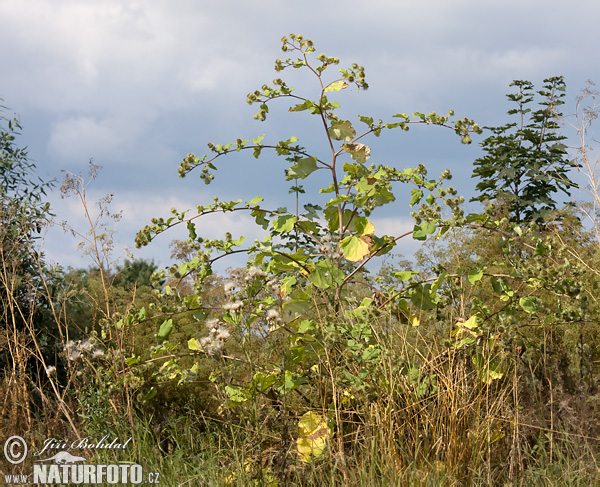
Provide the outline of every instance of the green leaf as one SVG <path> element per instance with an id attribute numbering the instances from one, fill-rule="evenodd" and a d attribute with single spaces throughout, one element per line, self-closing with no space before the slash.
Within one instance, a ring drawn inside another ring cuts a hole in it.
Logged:
<path id="1" fill-rule="evenodd" d="M 291 322 L 311 309 L 312 305 L 308 300 L 302 299 L 292 299 L 284 302 L 282 309 L 283 309 L 283 314 L 287 322 Z"/>
<path id="2" fill-rule="evenodd" d="M 303 320 L 298 328 L 298 333 L 302 333 L 302 334 L 306 333 L 310 331 L 316 330 L 316 326 L 312 320 Z"/>
<path id="3" fill-rule="evenodd" d="M 348 226 L 349 231 L 357 234 L 362 236 L 369 235 L 373 235 L 374 231 L 374 225 L 365 217 L 359 217 L 357 218 L 353 218 Z M 349 215 L 352 215 L 351 211 Z"/>
<path id="4" fill-rule="evenodd" d="M 430 283 L 425 285 L 416 287 L 413 291 L 411 298 L 412 303 L 419 308 L 423 310 L 430 310 L 435 309 L 436 305 L 437 299 L 432 299 L 431 294 L 431 287 Z"/>
<path id="5" fill-rule="evenodd" d="M 356 136 L 356 132 L 349 121 L 337 120 L 331 121 L 331 126 L 328 131 L 330 136 L 335 140 L 342 140 L 348 142 L 352 140 Z"/>
<path id="6" fill-rule="evenodd" d="M 170 318 L 166 320 L 161 324 L 157 337 L 159 340 L 163 341 L 167 339 L 171 333 L 173 328 L 173 322 Z"/>
<path id="7" fill-rule="evenodd" d="M 523 310 L 529 314 L 533 314 L 539 311 L 542 307 L 540 301 L 535 297 L 525 297 L 519 299 L 519 304 Z"/>
<path id="8" fill-rule="evenodd" d="M 318 169 L 317 160 L 312 157 L 308 158 L 303 158 L 296 162 L 297 163 L 289 168 L 288 167 L 286 180 L 298 179 L 304 179 L 310 175 L 310 174 Z"/>
<path id="9" fill-rule="evenodd" d="M 141 362 L 141 358 L 140 356 L 132 355 L 132 356 L 125 359 L 125 363 L 128 367 L 129 366 L 135 365 Z"/>
<path id="10" fill-rule="evenodd" d="M 422 197 L 423 197 L 423 193 L 422 190 L 416 188 L 411 190 L 411 196 L 410 205 L 411 207 L 420 202 Z"/>
<path id="11" fill-rule="evenodd" d="M 277 373 L 268 374 L 261 372 L 257 372 L 254 376 L 252 380 L 255 389 L 260 392 L 264 392 L 268 390 L 277 380 Z"/>
<path id="12" fill-rule="evenodd" d="M 427 236 L 435 232 L 436 228 L 436 224 L 433 222 L 425 222 L 420 225 L 415 225 L 413 232 L 413 239 L 418 240 L 426 240 Z"/>
<path id="13" fill-rule="evenodd" d="M 361 357 L 362 361 L 366 362 L 367 361 L 374 361 L 378 360 L 381 354 L 381 352 L 380 348 L 374 345 L 369 345 L 363 352 Z"/>
<path id="14" fill-rule="evenodd" d="M 194 240 L 198 237 L 197 236 L 195 229 L 195 225 L 193 222 L 189 221 L 187 223 L 187 227 L 190 239 Z"/>
<path id="15" fill-rule="evenodd" d="M 307 383 L 307 381 L 304 377 L 289 370 L 285 370 L 284 377 L 284 381 L 283 385 L 279 389 L 279 393 L 286 394 L 298 388 L 299 386 Z"/>
<path id="16" fill-rule="evenodd" d="M 289 111 L 292 112 L 299 111 L 303 111 L 312 108 L 314 104 L 311 100 L 307 100 L 302 103 L 294 106 L 295 107 L 290 107 Z"/>
<path id="17" fill-rule="evenodd" d="M 484 214 L 480 214 L 470 213 L 465 218 L 466 222 L 469 223 L 484 223 L 488 220 L 488 216 Z"/>
<path id="18" fill-rule="evenodd" d="M 255 222 L 259 225 L 264 229 L 267 229 L 269 224 L 269 220 L 266 218 L 266 214 L 268 214 L 264 211 L 259 209 L 256 209 L 249 214 L 254 217 L 255 217 Z"/>
<path id="19" fill-rule="evenodd" d="M 234 385 L 225 385 L 225 391 L 229 398 L 231 402 L 237 404 L 241 404 L 247 401 L 251 397 L 251 393 L 247 389 L 240 386 Z"/>
<path id="20" fill-rule="evenodd" d="M 497 277 L 495 277 L 495 276 L 491 278 L 491 282 L 493 289 L 496 294 L 502 294 L 503 292 L 504 287 L 501 280 Z"/>
<path id="21" fill-rule="evenodd" d="M 292 231 L 296 222 L 296 216 L 290 215 L 283 215 L 277 218 L 279 219 L 273 221 L 273 227 L 276 232 L 281 233 L 288 233 Z"/>
<path id="22" fill-rule="evenodd" d="M 146 402 L 150 400 L 157 395 L 157 390 L 156 388 L 152 386 L 149 390 L 144 393 L 140 393 L 138 396 L 138 400 L 141 402 Z"/>
<path id="23" fill-rule="evenodd" d="M 255 206 L 259 203 L 263 201 L 263 198 L 259 196 L 257 196 L 245 204 L 249 207 L 253 207 Z"/>
<path id="24" fill-rule="evenodd" d="M 473 285 L 477 282 L 482 279 L 484 270 L 482 269 L 478 269 L 480 270 L 473 270 L 469 271 L 468 275 L 468 279 L 471 284 Z"/>
<path id="25" fill-rule="evenodd" d="M 321 289 L 326 289 L 339 286 L 343 282 L 344 274 L 337 266 L 334 262 L 328 259 L 320 260 L 315 266 L 315 269 L 308 276 L 311 283 Z"/>
<path id="26" fill-rule="evenodd" d="M 393 274 L 393 276 L 400 280 L 402 282 L 408 281 L 409 279 L 418 274 L 418 272 L 416 271 L 398 271 Z"/>
<path id="27" fill-rule="evenodd" d="M 194 351 L 200 351 L 201 349 L 201 347 L 197 339 L 196 338 L 192 338 L 188 340 L 188 349 Z"/>
<path id="28" fill-rule="evenodd" d="M 546 247 L 541 240 L 537 243 L 534 253 L 534 256 L 542 256 L 546 254 L 547 253 L 547 249 Z"/>
<path id="29" fill-rule="evenodd" d="M 478 375 L 481 381 L 489 385 L 495 380 L 501 379 L 504 375 L 501 370 L 501 362 L 497 360 L 488 359 L 481 354 L 478 353 L 473 356 L 472 360 L 477 369 Z"/>

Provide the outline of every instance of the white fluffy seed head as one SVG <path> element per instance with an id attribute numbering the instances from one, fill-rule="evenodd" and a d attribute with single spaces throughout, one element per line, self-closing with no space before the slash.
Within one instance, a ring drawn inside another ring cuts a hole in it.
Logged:
<path id="1" fill-rule="evenodd" d="M 219 320 L 217 319 L 212 319 L 205 322 L 205 326 L 210 330 L 218 326 Z"/>
<path id="2" fill-rule="evenodd" d="M 76 350 L 74 350 L 70 352 L 68 356 L 69 360 L 74 361 L 76 361 L 80 359 L 82 355 L 80 351 Z"/>

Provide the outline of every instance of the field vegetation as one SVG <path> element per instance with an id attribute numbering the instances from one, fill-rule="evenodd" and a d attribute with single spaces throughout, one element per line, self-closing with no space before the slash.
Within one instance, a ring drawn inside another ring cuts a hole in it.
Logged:
<path id="1" fill-rule="evenodd" d="M 280 77 L 248 94 L 247 102 L 257 107 L 256 119 L 263 122 L 276 104 L 309 117 L 321 131 L 321 145 L 291 133 L 286 140 L 269 140 L 268 135 L 220 144 L 208 142 L 208 155 L 186 154 L 178 170 L 181 178 L 196 172 L 209 185 L 232 152 L 254 158 L 278 156 L 285 168 L 278 183 L 290 185 L 288 207 L 269 207 L 260 195 L 251 200 L 199 202 L 193 210 L 173 208 L 170 215 L 157 216 L 137 233 L 136 246 L 152 245 L 154 238 L 176 226 L 185 226 L 190 238 L 172 242 L 172 265 L 161 270 L 152 260 L 113 260 L 111 198 L 90 203 L 85 192 L 99 168 L 91 162 L 88 176 L 68 174 L 59 190 L 65 197 L 78 198 L 90 228 L 70 229 L 94 264 L 85 270 L 46 265 L 39 235 L 56 219 L 44 198 L 54 184 L 38 181 L 26 151 L 18 147 L 19 121 L 3 118 L 0 142 L 0 359 L 1 439 L 19 435 L 38 450 L 46 438 L 132 438 L 128 451 L 95 450 L 90 463 L 138 462 L 148 471 L 160 472 L 161 485 L 316 485 L 596 485 L 600 478 L 600 300 L 600 182 L 590 126 L 598 114 L 593 84 L 584 90 L 570 118 L 562 115 L 566 87 L 562 76 L 546 78 L 537 89 L 532 82 L 517 80 L 510 87 L 507 124 L 483 128 L 474 121 L 447 113 L 391 113 L 387 122 L 363 115 L 345 121 L 335 97 L 343 90 L 367 90 L 365 67 L 354 64 L 339 69 L 340 60 L 317 52 L 312 41 L 293 34 L 282 39 L 283 58 L 275 62 L 277 77 L 294 68 L 309 73 L 315 85 L 296 90 Z M 404 138 L 414 125 L 427 125 L 433 140 L 440 131 L 454 131 L 458 144 L 480 140 L 484 155 L 472 165 L 481 211 L 469 214 L 449 171 L 431 175 L 423 164 L 411 169 L 376 163 L 378 137 Z M 202 217 L 227 212 L 248 213 L 267 236 L 253 242 L 231 229 L 220 240 L 202 236 Z M 372 220 L 385 207 L 410 208 L 415 227 L 407 234 L 383 235 Z M 247 255 L 247 265 L 218 276 L 213 263 L 241 254 Z M 394 253 L 400 239 L 421 240 L 422 248 L 409 260 Z M 569 148 L 563 131 L 571 122 L 579 135 L 577 147 Z M 30 465 L 0 464 L 4 473 L 28 472 Z"/>

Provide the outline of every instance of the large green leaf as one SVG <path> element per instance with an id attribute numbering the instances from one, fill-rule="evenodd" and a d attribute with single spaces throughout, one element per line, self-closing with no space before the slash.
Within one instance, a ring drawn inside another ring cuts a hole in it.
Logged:
<path id="1" fill-rule="evenodd" d="M 431 284 L 425 284 L 427 285 L 418 286 L 414 289 L 411 298 L 412 303 L 416 306 L 423 310 L 431 310 L 435 308 L 437 300 L 436 298 L 432 298 L 431 293 Z"/>
<path id="2" fill-rule="evenodd" d="M 423 196 L 423 191 L 419 189 L 415 188 L 411 190 L 411 196 L 410 205 L 411 207 L 420 202 L 420 201 Z"/>
<path id="3" fill-rule="evenodd" d="M 251 393 L 245 388 L 240 386 L 234 385 L 225 385 L 225 390 L 231 402 L 235 404 L 241 404 L 247 401 L 251 397 Z"/>
<path id="4" fill-rule="evenodd" d="M 287 171 L 287 180 L 298 179 L 304 179 L 310 175 L 313 172 L 318 169 L 317 160 L 312 157 L 304 158 L 297 161 L 295 165 L 291 166 Z"/>
<path id="5" fill-rule="evenodd" d="M 523 310 L 529 314 L 532 314 L 538 312 L 542 306 L 539 300 L 535 297 L 528 297 L 520 298 L 519 304 Z"/>
<path id="6" fill-rule="evenodd" d="M 478 281 L 482 279 L 484 270 L 482 269 L 478 269 L 476 270 L 472 270 L 468 272 L 468 278 L 469 282 L 473 285 Z"/>
<path id="7" fill-rule="evenodd" d="M 270 388 L 277 380 L 277 373 L 268 374 L 261 372 L 257 372 L 254 376 L 252 382 L 256 390 L 263 392 Z"/>
<path id="8" fill-rule="evenodd" d="M 331 126 L 328 131 L 330 136 L 335 140 L 340 140 L 348 142 L 352 140 L 356 136 L 356 132 L 349 121 L 335 120 L 331 122 Z"/>
<path id="9" fill-rule="evenodd" d="M 166 320 L 161 324 L 157 337 L 160 340 L 167 340 L 172 331 L 173 327 L 173 322 L 170 318 Z"/>
<path id="10" fill-rule="evenodd" d="M 294 320 L 308 311 L 312 306 L 308 300 L 304 299 L 292 299 L 284 302 L 283 307 L 283 313 L 287 323 Z"/>
<path id="11" fill-rule="evenodd" d="M 279 219 L 273 221 L 273 227 L 276 232 L 281 233 L 288 233 L 292 231 L 296 222 L 296 216 L 292 215 L 283 215 L 277 218 Z"/>
<path id="12" fill-rule="evenodd" d="M 303 111 L 312 108 L 314 105 L 313 101 L 307 100 L 301 104 L 295 105 L 296 106 L 290 108 L 289 110 L 290 112 L 297 111 Z"/>
<path id="13" fill-rule="evenodd" d="M 418 240 L 426 240 L 427 236 L 434 233 L 437 228 L 435 222 L 424 222 L 420 225 L 415 225 L 413 232 L 413 239 Z"/>
<path id="14" fill-rule="evenodd" d="M 319 261 L 315 266 L 315 268 L 309 275 L 309 279 L 312 284 L 321 289 L 326 289 L 339 286 L 343 282 L 344 274 L 337 266 L 334 262 L 328 259 Z"/>
<path id="15" fill-rule="evenodd" d="M 471 359 L 476 367 L 478 375 L 481 381 L 489 385 L 495 380 L 501 379 L 504 375 L 501 369 L 502 363 L 496 359 L 490 359 L 477 352 Z"/>
<path id="16" fill-rule="evenodd" d="M 289 370 L 285 370 L 284 377 L 284 381 L 283 385 L 279 389 L 280 393 L 286 394 L 296 389 L 301 385 L 307 384 L 306 378 Z"/>

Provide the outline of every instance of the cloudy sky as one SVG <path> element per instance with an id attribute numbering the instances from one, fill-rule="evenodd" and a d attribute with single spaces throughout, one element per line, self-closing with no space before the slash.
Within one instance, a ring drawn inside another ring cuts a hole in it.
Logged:
<path id="1" fill-rule="evenodd" d="M 356 62 L 365 66 L 370 91 L 358 94 L 348 89 L 338 95 L 345 116 L 367 115 L 384 119 L 399 112 L 455 110 L 457 116 L 468 116 L 483 125 L 506 124 L 508 84 L 515 79 L 528 79 L 540 87 L 544 78 L 564 74 L 568 89 L 564 113 L 573 112 L 575 99 L 589 78 L 600 83 L 598 18 L 600 5 L 597 1 L 510 0 L 485 2 L 470 0 L 384 0 L 332 2 L 307 0 L 303 2 L 222 0 L 218 2 L 191 0 L 3 0 L 0 4 L 0 96 L 11 113 L 18 113 L 24 129 L 19 143 L 27 146 L 42 178 L 62 180 L 62 170 L 85 174 L 90 158 L 103 169 L 87 189 L 92 202 L 111 192 L 114 196 L 112 210 L 124 212 L 117 231 L 120 249 L 133 246 L 133 236 L 154 216 L 168 216 L 170 207 L 184 209 L 212 201 L 214 194 L 224 199 L 249 199 L 261 194 L 275 207 L 287 204 L 282 162 L 270 157 L 258 162 L 249 155 L 223 160 L 213 184 L 205 186 L 194 172 L 184 179 L 177 178 L 178 164 L 188 151 L 203 155 L 207 142 L 224 143 L 265 134 L 272 140 L 297 136 L 308 146 L 316 135 L 306 114 L 287 113 L 284 103 L 262 124 L 251 119 L 257 108 L 246 105 L 246 94 L 277 77 L 272 61 L 281 56 L 280 37 L 295 31 L 314 41 L 318 51 L 341 58 L 341 67 Z M 372 161 L 405 168 L 424 162 L 433 174 L 450 167 L 458 193 L 471 196 L 476 182 L 470 179 L 473 160 L 481 154 L 476 143 L 464 147 L 455 136 L 437 127 L 405 133 L 390 132 L 366 143 L 372 146 Z M 45 248 L 49 260 L 77 267 L 90 265 L 77 251 L 77 240 L 55 228 L 46 235 Z M 233 214 L 205 221 L 203 229 L 207 236 L 220 236 L 231 228 L 235 234 L 257 235 L 250 220 Z M 398 233 L 410 226 L 406 201 L 400 198 L 396 207 L 374 216 L 377 233 Z M 49 195 L 58 218 L 85 232 L 82 209 L 74 199 L 62 200 L 57 190 Z M 169 263 L 169 241 L 183 234 L 167 234 L 134 255 Z M 312 79 L 291 72 L 295 89 L 308 94 L 316 92 Z M 405 252 L 415 247 L 406 243 Z"/>

